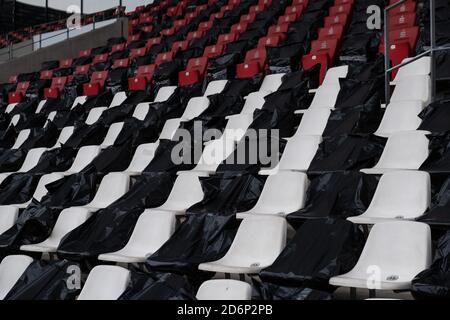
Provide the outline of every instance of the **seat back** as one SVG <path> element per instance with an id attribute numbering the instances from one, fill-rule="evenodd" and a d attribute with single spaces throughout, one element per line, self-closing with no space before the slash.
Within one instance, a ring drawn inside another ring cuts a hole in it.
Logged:
<path id="1" fill-rule="evenodd" d="M 109 146 L 113 146 L 115 142 L 115 141 L 121 132 L 123 128 L 124 124 L 124 122 L 117 122 L 119 123 L 115 123 L 111 124 L 106 135 L 102 144 L 103 147 Z"/>
<path id="2" fill-rule="evenodd" d="M 184 172 L 179 174 L 175 182 L 168 198 L 165 204 L 169 204 L 172 206 L 183 207 L 190 206 L 194 204 L 203 200 L 204 195 L 202 187 L 197 174 L 188 172 Z M 187 189 L 190 192 L 186 192 Z"/>
<path id="3" fill-rule="evenodd" d="M 29 150 L 21 167 L 18 171 L 19 172 L 27 172 L 35 167 L 38 163 L 43 153 L 47 151 L 47 149 L 45 148 L 36 148 Z"/>
<path id="4" fill-rule="evenodd" d="M 56 181 L 64 177 L 62 174 L 58 173 L 53 173 L 42 176 L 38 183 L 34 193 L 33 196 L 34 199 L 40 202 L 44 196 L 48 193 L 48 190 L 46 189 L 46 185 Z"/>
<path id="5" fill-rule="evenodd" d="M 91 146 L 87 146 L 81 147 L 78 151 L 74 161 L 71 166 L 68 170 L 68 172 L 72 173 L 76 173 L 81 171 L 82 170 L 88 165 L 99 155 L 101 151 L 101 146 L 92 145 Z"/>
<path id="6" fill-rule="evenodd" d="M 168 100 L 174 93 L 177 88 L 176 86 L 164 86 L 166 87 L 162 87 L 159 89 L 154 101 L 155 102 L 163 102 Z"/>
<path id="7" fill-rule="evenodd" d="M 273 74 L 267 75 L 265 76 L 260 88 L 259 91 L 263 92 L 267 92 L 271 93 L 277 91 L 280 86 L 281 86 L 282 82 L 282 80 L 285 74 L 284 73 L 281 73 L 277 74 Z"/>
<path id="8" fill-rule="evenodd" d="M 128 191 L 129 185 L 129 177 L 127 174 L 119 173 L 109 173 L 103 178 L 101 182 L 94 198 L 89 205 L 100 208 L 105 208 L 120 198 Z"/>
<path id="9" fill-rule="evenodd" d="M 33 258 L 23 255 L 9 255 L 4 258 L 0 264 L 0 300 L 3 300 L 29 266 L 33 261 Z"/>
<path id="10" fill-rule="evenodd" d="M 246 282 L 228 279 L 217 279 L 207 281 L 202 284 L 199 289 L 196 296 L 197 300 L 251 300 L 252 293 L 252 289 L 251 285 Z"/>
<path id="11" fill-rule="evenodd" d="M 14 144 L 11 149 L 19 149 L 22 145 L 28 138 L 31 132 L 31 130 L 29 129 L 23 129 L 25 130 L 21 130 L 18 135 Z"/>
<path id="12" fill-rule="evenodd" d="M 290 170 L 307 171 L 317 151 L 322 140 L 321 136 L 315 135 L 296 135 L 288 141 L 279 164 L 279 170 Z"/>
<path id="13" fill-rule="evenodd" d="M 402 131 L 413 131 L 418 128 L 422 121 L 419 115 L 422 111 L 424 107 L 423 103 L 418 100 L 412 100 L 410 101 L 403 101 L 393 102 L 389 104 L 386 108 L 381 122 L 375 134 L 384 137 L 388 137 L 392 134 Z"/>
<path id="14" fill-rule="evenodd" d="M 130 280 L 130 271 L 120 266 L 113 266 L 101 265 L 93 268 L 90 273 L 78 298 L 78 300 L 117 300 L 126 289 Z"/>
<path id="15" fill-rule="evenodd" d="M 228 80 L 214 80 L 216 81 L 211 81 L 208 85 L 205 91 L 204 96 L 208 97 L 207 96 L 216 94 L 221 93 L 224 89 L 228 82 Z"/>
<path id="16" fill-rule="evenodd" d="M 209 107 L 210 103 L 209 99 L 205 97 L 195 97 L 190 99 L 183 114 L 181 118 L 187 121 L 191 120 L 199 116 L 200 115 Z"/>

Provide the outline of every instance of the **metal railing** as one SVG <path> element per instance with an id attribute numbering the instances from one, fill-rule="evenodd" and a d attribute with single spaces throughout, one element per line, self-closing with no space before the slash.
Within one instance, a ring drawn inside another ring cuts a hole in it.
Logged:
<path id="1" fill-rule="evenodd" d="M 436 47 L 436 37 L 435 14 L 435 0 L 430 0 L 430 48 L 412 58 L 406 62 L 404 62 L 392 67 L 390 65 L 390 54 L 389 31 L 389 13 L 391 10 L 400 6 L 408 0 L 401 0 L 396 3 L 388 6 L 384 10 L 384 45 L 385 67 L 385 102 L 387 106 L 390 101 L 391 92 L 390 83 L 391 73 L 396 70 L 417 60 L 425 56 L 430 56 L 431 64 L 430 72 L 431 82 L 431 102 L 433 102 L 436 96 L 436 52 L 446 50 L 450 50 L 450 46 Z"/>
<path id="2" fill-rule="evenodd" d="M 29 39 L 22 41 L 25 42 L 31 40 L 31 43 L 27 43 L 22 45 L 21 46 L 19 42 L 15 44 L 11 42 L 8 46 L 3 48 L 8 48 L 7 52 L 1 53 L 0 54 L 0 63 L 8 61 L 14 59 L 14 52 L 22 50 L 26 48 L 30 48 L 30 52 L 34 51 L 41 48 L 44 41 L 45 41 L 59 37 L 62 35 L 66 35 L 66 38 L 64 40 L 70 39 L 70 35 L 72 31 L 78 30 L 78 28 L 66 28 L 61 30 L 59 33 L 50 35 L 46 37 L 42 37 L 43 34 L 41 33 L 33 35 L 31 34 Z M 118 18 L 122 16 L 122 11 L 120 7 L 108 9 L 109 10 L 102 12 L 104 13 L 115 9 L 118 14 L 106 15 L 105 14 L 99 17 L 97 14 L 81 15 L 82 22 L 81 26 L 87 26 L 92 24 L 94 31 L 96 28 L 96 23 L 97 23 L 111 19 Z M 61 20 L 57 20 L 49 23 L 49 24 L 61 22 Z M 35 42 L 35 36 L 39 36 L 39 40 Z M 7 59 L 1 59 L 1 58 L 1 57 L 7 56 Z M 88 18 L 92 18 L 92 21 L 89 21 Z M 48 31 L 48 33 L 54 32 L 56 31 Z"/>

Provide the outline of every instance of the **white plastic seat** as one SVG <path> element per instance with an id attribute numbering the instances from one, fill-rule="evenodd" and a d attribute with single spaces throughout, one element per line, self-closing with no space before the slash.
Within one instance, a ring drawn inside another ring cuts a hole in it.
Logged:
<path id="1" fill-rule="evenodd" d="M 420 100 L 412 100 L 410 101 L 403 101 L 393 102 L 389 104 L 386 108 L 383 118 L 375 134 L 375 135 L 383 137 L 389 137 L 391 134 L 402 131 L 413 131 L 417 129 L 422 121 L 420 117 L 418 116 L 424 107 Z"/>
<path id="2" fill-rule="evenodd" d="M 329 282 L 331 285 L 338 286 L 384 290 L 406 290 L 410 289 L 412 279 L 431 264 L 431 234 L 430 227 L 426 224 L 417 222 L 405 221 L 396 221 L 394 222 L 386 222 L 375 224 L 372 228 L 360 257 L 356 265 L 350 272 L 331 278 Z"/>
<path id="3" fill-rule="evenodd" d="M 180 123 L 178 120 L 179 119 L 168 119 L 165 123 L 161 131 L 159 138 L 159 140 L 172 140 L 175 134 L 179 127 Z"/>
<path id="4" fill-rule="evenodd" d="M 179 174 L 174 184 L 169 196 L 164 204 L 159 207 L 155 208 L 149 209 L 149 212 L 171 212 L 177 215 L 184 215 L 186 210 L 195 204 L 203 200 L 204 195 L 203 191 L 198 175 L 189 171 L 187 171 Z"/>
<path id="5" fill-rule="evenodd" d="M 39 103 L 37 108 L 35 112 L 37 114 L 41 112 L 43 107 L 44 107 L 47 101 L 48 100 L 41 100 Z"/>
<path id="6" fill-rule="evenodd" d="M 58 173 L 52 173 L 44 175 L 40 178 L 34 193 L 33 194 L 33 199 L 34 199 L 40 202 L 44 196 L 48 193 L 48 190 L 46 189 L 46 185 L 54 182 L 64 177 L 62 174 Z"/>
<path id="7" fill-rule="evenodd" d="M 228 80 L 214 80 L 216 81 L 211 81 L 208 85 L 203 96 L 207 97 L 207 96 L 216 94 L 221 93 L 224 89 L 228 82 Z"/>
<path id="8" fill-rule="evenodd" d="M 282 84 L 282 80 L 285 74 L 286 73 L 282 73 L 278 74 L 273 74 L 267 75 L 265 76 L 263 81 L 259 90 L 261 92 L 272 93 L 278 90 L 278 89 Z"/>
<path id="9" fill-rule="evenodd" d="M 307 171 L 317 151 L 322 140 L 321 136 L 294 135 L 293 137 L 288 140 L 281 158 L 278 164 L 275 168 L 266 170 L 264 169 L 260 171 L 260 174 L 270 174 L 281 171 Z"/>
<path id="10" fill-rule="evenodd" d="M 120 250 L 115 252 L 102 254 L 98 257 L 99 260 L 126 263 L 136 263 L 145 262 L 146 258 L 158 250 L 171 236 L 175 230 L 176 220 L 175 214 L 165 212 L 159 213 L 148 210 L 145 210 L 138 219 L 132 234 L 126 246 Z"/>
<path id="11" fill-rule="evenodd" d="M 265 103 L 265 99 L 263 98 L 268 94 L 265 92 L 253 92 L 248 95 L 245 99 L 245 103 L 242 109 L 240 114 L 249 114 L 253 115 L 254 111 L 257 110 L 261 109 Z"/>
<path id="12" fill-rule="evenodd" d="M 197 300 L 251 300 L 252 294 L 252 289 L 251 285 L 246 282 L 228 279 L 217 279 L 204 282 L 199 288 L 196 296 Z"/>
<path id="13" fill-rule="evenodd" d="M 170 98 L 177 88 L 176 86 L 164 86 L 166 87 L 161 87 L 158 91 L 158 92 L 154 100 L 154 102 L 162 102 L 166 101 Z"/>
<path id="14" fill-rule="evenodd" d="M 44 127 L 46 127 L 49 122 L 53 122 L 57 114 L 57 112 L 55 111 L 53 111 L 49 113 L 45 124 Z"/>
<path id="15" fill-rule="evenodd" d="M 18 104 L 19 103 L 11 103 L 13 104 L 8 104 L 8 105 L 5 110 L 5 113 L 11 113 L 13 110 Z"/>
<path id="16" fill-rule="evenodd" d="M 391 82 L 395 84 L 407 77 L 419 75 L 420 76 L 429 75 L 431 71 L 431 58 L 427 56 L 424 56 L 413 62 L 398 69 L 398 74 L 397 72 L 395 79 Z M 401 63 L 406 63 L 414 58 L 405 58 Z"/>
<path id="17" fill-rule="evenodd" d="M 115 94 L 109 106 L 109 108 L 111 108 L 119 106 L 124 102 L 127 98 L 126 92 L 122 91 L 120 91 Z"/>
<path id="18" fill-rule="evenodd" d="M 141 121 L 143 121 L 147 115 L 149 111 L 150 107 L 150 104 L 148 103 L 139 103 L 136 107 L 133 113 L 133 117 Z"/>
<path id="19" fill-rule="evenodd" d="M 119 123 L 115 123 L 111 124 L 105 137 L 102 143 L 101 142 L 101 147 L 104 148 L 111 146 L 113 146 L 117 138 L 120 134 L 123 128 L 124 124 L 124 122 L 117 122 Z"/>
<path id="20" fill-rule="evenodd" d="M 207 175 L 215 173 L 219 165 L 229 157 L 234 151 L 236 147 L 236 141 L 233 139 L 229 139 L 225 138 L 230 134 L 225 134 L 227 135 L 215 140 L 208 141 L 205 146 L 202 154 L 196 165 L 190 172 L 196 172 L 200 175 Z"/>
<path id="21" fill-rule="evenodd" d="M 70 232 L 85 222 L 92 214 L 92 212 L 84 211 L 76 211 L 74 212 L 68 209 L 66 209 L 61 212 L 51 233 L 49 237 L 44 241 L 40 243 L 28 245 L 23 245 L 19 248 L 23 251 L 36 252 L 46 252 L 51 253 L 56 252 L 59 245 L 62 239 Z"/>
<path id="22" fill-rule="evenodd" d="M 91 109 L 85 122 L 87 125 L 91 125 L 98 121 L 102 114 L 107 108 L 108 107 L 99 107 Z"/>
<path id="23" fill-rule="evenodd" d="M 376 191 L 370 204 L 366 211 L 362 215 L 346 218 L 354 223 L 363 224 L 371 224 L 398 219 L 412 220 L 419 217 L 424 214 L 430 204 L 431 194 L 431 187 L 430 176 L 427 172 L 417 171 L 394 171 L 383 174 L 378 184 Z"/>
<path id="24" fill-rule="evenodd" d="M 223 258 L 216 261 L 199 264 L 199 270 L 221 273 L 240 274 L 257 274 L 263 269 L 271 265 L 285 247 L 287 223 L 284 218 L 275 216 L 265 216 L 259 215 L 245 218 L 240 225 L 236 235 L 230 248 Z"/>
<path id="25" fill-rule="evenodd" d="M 19 149 L 28 138 L 30 136 L 31 130 L 29 129 L 23 129 L 25 130 L 21 130 L 18 135 L 14 144 L 11 149 Z"/>
<path id="26" fill-rule="evenodd" d="M 10 122 L 9 126 L 17 126 L 18 122 L 19 124 L 20 118 L 20 114 L 17 114 L 13 116 Z"/>
<path id="27" fill-rule="evenodd" d="M 310 108 L 323 108 L 334 109 L 335 104 L 340 90 L 340 85 L 332 84 L 326 84 L 328 85 L 323 85 L 318 88 L 311 103 Z"/>
<path id="28" fill-rule="evenodd" d="M 331 68 L 327 70 L 326 74 L 322 83 L 322 85 L 340 85 L 339 79 L 344 78 L 346 78 L 348 73 L 348 65 L 343 65 L 345 66 L 340 66 Z"/>
<path id="29" fill-rule="evenodd" d="M 87 146 L 81 147 L 78 151 L 72 164 L 70 168 L 65 172 L 62 174 L 69 175 L 80 172 L 88 165 L 99 155 L 101 151 L 101 147 L 93 145 L 89 146 Z"/>
<path id="30" fill-rule="evenodd" d="M 70 138 L 74 131 L 74 126 L 67 126 L 69 127 L 64 127 L 61 131 L 59 136 L 54 146 L 51 148 L 50 149 L 58 148 L 60 147 L 67 142 L 68 139 Z"/>
<path id="31" fill-rule="evenodd" d="M 86 102 L 88 97 L 86 96 L 79 96 L 77 97 L 76 97 L 72 105 L 71 109 L 75 108 L 78 104 L 84 105 L 83 104 Z"/>
<path id="32" fill-rule="evenodd" d="M 368 174 L 381 174 L 390 170 L 399 170 L 403 169 L 408 170 L 417 170 L 427 158 L 430 150 L 428 148 L 429 142 L 426 136 L 427 131 L 404 131 L 393 134 L 389 137 L 382 154 L 377 164 L 373 168 L 363 169 L 361 171 Z"/>
<path id="33" fill-rule="evenodd" d="M 99 209 L 107 207 L 120 198 L 128 191 L 129 185 L 129 176 L 125 174 L 121 173 L 114 173 L 114 172 L 106 175 L 102 180 L 94 197 L 92 201 L 84 207 L 91 208 Z"/>
<path id="34" fill-rule="evenodd" d="M 300 123 L 295 134 L 296 135 L 315 135 L 322 136 L 327 124 L 329 118 L 332 111 L 328 108 L 309 108 L 304 112 Z"/>
<path id="35" fill-rule="evenodd" d="M 4 299 L 20 278 L 29 266 L 33 261 L 33 258 L 23 255 L 9 255 L 4 258 L 0 264 L 0 300 L 4 300 Z"/>
<path id="36" fill-rule="evenodd" d="M 410 76 L 404 77 L 402 79 L 397 81 L 393 92 L 390 101 L 393 102 L 414 100 L 418 100 L 422 101 L 425 106 L 429 104 L 431 97 L 431 83 L 430 76 L 426 75 L 414 75 Z"/>
<path id="37" fill-rule="evenodd" d="M 210 102 L 208 98 L 204 97 L 194 97 L 189 100 L 189 101 L 183 114 L 181 117 L 182 121 L 188 121 L 193 119 L 201 115 L 209 106 Z"/>
<path id="38" fill-rule="evenodd" d="M 159 142 L 154 143 L 142 144 L 137 147 L 132 159 L 128 167 L 124 172 L 130 174 L 134 175 L 139 174 L 148 166 L 153 159 L 158 146 L 159 146 Z"/>
<path id="39" fill-rule="evenodd" d="M 10 175 L 14 173 L 22 173 L 27 172 L 34 168 L 38 163 L 41 157 L 47 150 L 46 148 L 36 148 L 28 151 L 28 152 L 20 169 L 16 172 L 14 172 L 0 173 L 0 184 Z"/>
<path id="40" fill-rule="evenodd" d="M 249 216 L 260 215 L 276 215 L 284 217 L 288 214 L 298 210 L 304 207 L 309 181 L 307 175 L 301 172 L 281 171 L 268 177 L 260 196 L 255 206 L 251 209 L 249 211 L 237 213 L 236 217 L 239 219 L 243 219 Z"/>
<path id="41" fill-rule="evenodd" d="M 117 300 L 123 293 L 126 289 L 130 280 L 130 271 L 120 266 L 114 266 L 100 265 L 102 266 L 97 266 L 92 269 L 77 300 Z"/>

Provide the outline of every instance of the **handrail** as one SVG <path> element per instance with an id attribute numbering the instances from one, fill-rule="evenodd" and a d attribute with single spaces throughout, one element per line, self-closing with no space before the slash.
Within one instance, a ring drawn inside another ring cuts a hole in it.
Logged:
<path id="1" fill-rule="evenodd" d="M 394 4 L 384 8 L 384 37 L 385 73 L 385 101 L 386 105 L 389 105 L 391 92 L 390 86 L 390 75 L 392 71 L 396 70 L 421 58 L 421 57 L 429 55 L 431 59 L 431 68 L 430 72 L 431 78 L 431 102 L 433 102 L 436 96 L 436 58 L 435 53 L 439 51 L 450 50 L 450 46 L 444 46 L 436 47 L 435 11 L 435 0 L 430 0 L 430 48 L 420 54 L 413 57 L 407 62 L 403 62 L 390 68 L 390 59 L 389 28 L 389 11 L 399 6 L 408 0 L 401 0 Z"/>

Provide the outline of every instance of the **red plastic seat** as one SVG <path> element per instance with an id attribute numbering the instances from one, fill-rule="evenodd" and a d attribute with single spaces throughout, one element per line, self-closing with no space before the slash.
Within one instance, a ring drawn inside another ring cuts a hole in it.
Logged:
<path id="1" fill-rule="evenodd" d="M 213 21 L 207 21 L 205 22 L 201 22 L 199 25 L 197 30 L 204 30 L 206 31 L 212 28 L 213 24 Z"/>
<path id="2" fill-rule="evenodd" d="M 134 91 L 145 91 L 149 82 L 150 82 L 153 76 L 156 67 L 153 63 L 152 65 L 148 65 L 140 66 L 138 69 L 136 76 L 128 79 L 128 86 L 129 90 Z"/>
<path id="3" fill-rule="evenodd" d="M 301 5 L 292 5 L 288 7 L 287 7 L 285 11 L 285 15 L 295 14 L 296 15 L 296 19 L 298 19 L 301 15 L 303 11 L 303 6 Z"/>
<path id="4" fill-rule="evenodd" d="M 113 64 L 112 67 L 112 69 L 127 68 L 128 68 L 130 63 L 130 59 L 129 58 L 126 58 L 122 59 L 116 59 Z"/>
<path id="5" fill-rule="evenodd" d="M 79 54 L 79 57 L 89 57 L 91 55 L 92 51 L 92 49 L 84 49 L 86 50 L 81 50 Z"/>
<path id="6" fill-rule="evenodd" d="M 8 100 L 10 104 L 15 103 L 20 103 L 23 101 L 27 91 L 30 85 L 30 82 L 26 81 L 27 82 L 21 82 L 17 84 L 16 91 L 14 92 L 10 92 L 8 95 Z"/>
<path id="7" fill-rule="evenodd" d="M 266 8 L 272 4 L 272 0 L 259 0 L 258 3 L 258 5 L 264 5 Z"/>
<path id="8" fill-rule="evenodd" d="M 59 67 L 62 68 L 68 68 L 72 66 L 73 60 L 74 59 L 62 59 L 64 60 L 60 60 Z"/>
<path id="9" fill-rule="evenodd" d="M 284 23 L 276 25 L 269 27 L 269 29 L 267 35 L 270 36 L 278 34 L 282 34 L 287 33 L 287 32 L 289 29 L 289 23 Z"/>
<path id="10" fill-rule="evenodd" d="M 95 96 L 99 94 L 103 88 L 109 73 L 108 71 L 99 71 L 92 74 L 90 83 L 87 83 L 83 84 L 83 94 L 86 96 Z"/>
<path id="11" fill-rule="evenodd" d="M 263 37 L 259 39 L 257 47 L 260 48 L 264 48 L 268 46 L 270 47 L 274 47 L 279 45 L 284 39 L 285 38 L 284 34 L 275 34 L 277 35 L 267 36 Z"/>
<path id="12" fill-rule="evenodd" d="M 417 13 L 414 12 L 410 13 L 404 13 L 393 16 L 391 16 L 389 20 L 390 26 L 390 30 L 400 29 L 403 28 L 407 28 L 415 26 L 416 20 L 416 14 Z"/>
<path id="13" fill-rule="evenodd" d="M 328 62 L 330 65 L 334 62 L 337 49 L 338 41 L 337 39 L 328 39 L 326 40 L 315 40 L 311 42 L 311 54 L 317 54 L 315 55 L 323 54 L 327 54 L 329 58 Z"/>
<path id="14" fill-rule="evenodd" d="M 147 16 L 147 17 L 142 18 L 142 21 L 140 18 L 139 24 L 149 24 L 153 22 L 154 20 L 155 19 L 151 16 Z"/>
<path id="15" fill-rule="evenodd" d="M 110 53 L 111 54 L 113 54 L 117 52 L 122 52 L 124 51 L 126 47 L 126 43 L 119 43 L 121 44 L 116 44 L 112 46 Z"/>
<path id="16" fill-rule="evenodd" d="M 228 34 L 223 34 L 219 35 L 218 40 L 216 44 L 223 45 L 225 45 L 233 42 L 237 40 L 238 38 L 238 34 L 236 33 L 226 33 Z"/>
<path id="17" fill-rule="evenodd" d="M 297 19 L 297 15 L 295 14 L 286 14 L 284 15 L 279 17 L 278 20 L 277 24 L 279 25 L 287 23 L 288 24 L 289 24 L 296 21 Z"/>
<path id="18" fill-rule="evenodd" d="M 249 13 L 245 15 L 242 15 L 239 22 L 244 22 L 253 23 L 256 19 L 256 14 L 254 13 Z"/>
<path id="19" fill-rule="evenodd" d="M 337 39 L 341 39 L 343 34 L 344 28 L 342 25 L 335 25 L 328 27 L 319 29 L 318 35 L 318 39 L 320 40 Z"/>
<path id="20" fill-rule="evenodd" d="M 253 62 L 249 63 L 242 63 L 237 65 L 236 70 L 236 74 L 237 78 L 242 79 L 249 78 L 257 75 L 261 73 L 261 71 L 262 71 L 257 62 Z"/>
<path id="21" fill-rule="evenodd" d="M 209 59 L 215 58 L 216 57 L 222 55 L 225 49 L 225 47 L 226 46 L 218 44 L 220 45 L 212 45 L 205 47 L 204 51 L 203 56 L 208 58 Z"/>
<path id="22" fill-rule="evenodd" d="M 302 58 L 302 66 L 304 70 L 308 70 L 312 68 L 314 66 L 318 64 L 320 65 L 319 83 L 322 84 L 323 81 L 325 77 L 327 69 L 328 69 L 328 59 L 329 59 L 327 54 L 307 54 L 309 55 L 304 55 Z"/>
<path id="23" fill-rule="evenodd" d="M 14 76 L 10 76 L 8 80 L 8 83 L 12 84 L 17 83 L 18 79 L 18 76 L 16 75 L 12 75 Z"/>
<path id="24" fill-rule="evenodd" d="M 45 88 L 44 91 L 44 95 L 45 99 L 51 98 L 55 98 L 53 99 L 59 98 L 60 95 L 68 81 L 68 77 L 60 77 L 56 78 L 53 78 L 50 88 Z"/>
<path id="25" fill-rule="evenodd" d="M 236 24 L 235 24 L 231 26 L 230 32 L 239 34 L 244 32 L 248 29 L 249 23 L 247 22 L 241 22 Z"/>
<path id="26" fill-rule="evenodd" d="M 224 13 L 227 11 L 231 11 L 235 8 L 234 7 L 233 5 L 224 5 L 226 6 L 222 6 L 220 10 L 219 11 L 219 12 Z"/>
<path id="27" fill-rule="evenodd" d="M 255 49 L 250 50 L 246 53 L 245 62 L 245 63 L 250 64 L 248 63 L 254 62 L 258 64 L 261 70 L 264 70 L 266 63 L 266 61 L 267 57 L 265 48 L 257 48 Z"/>
<path id="28" fill-rule="evenodd" d="M 142 47 L 140 48 L 132 49 L 129 56 L 130 59 L 133 60 L 139 57 L 145 56 L 147 54 L 148 50 L 148 48 L 146 47 Z"/>
<path id="29" fill-rule="evenodd" d="M 175 54 L 179 51 L 184 51 L 188 49 L 189 45 L 189 41 L 185 40 L 183 41 L 177 41 L 173 43 L 171 50 L 173 54 Z"/>
<path id="30" fill-rule="evenodd" d="M 40 78 L 41 80 L 50 79 L 53 77 L 53 71 L 51 70 L 44 70 L 46 71 L 41 71 L 40 76 Z"/>
<path id="31" fill-rule="evenodd" d="M 394 66 L 398 65 L 398 64 L 402 63 L 403 59 L 407 58 L 411 56 L 411 50 L 408 42 L 400 42 L 402 43 L 392 44 L 391 43 L 389 53 L 391 65 Z M 379 52 L 384 55 L 384 45 L 380 45 Z M 394 70 L 392 73 L 392 78 L 394 78 L 398 71 L 399 70 Z"/>
<path id="32" fill-rule="evenodd" d="M 161 37 L 154 37 L 156 38 L 151 38 L 147 40 L 146 45 L 146 46 L 149 50 L 152 46 L 156 45 L 161 44 Z"/>
<path id="33" fill-rule="evenodd" d="M 342 25 L 345 27 L 347 24 L 349 15 L 347 14 L 337 14 L 337 15 L 325 17 L 324 22 L 324 27 L 330 27 L 336 25 Z"/>
<path id="34" fill-rule="evenodd" d="M 172 61 L 173 57 L 173 54 L 170 50 L 169 52 L 159 53 L 156 57 L 155 61 L 155 65 L 158 66 L 163 63 L 167 62 Z"/>
<path id="35" fill-rule="evenodd" d="M 186 70 L 179 73 L 179 86 L 185 86 L 190 85 L 201 82 L 205 76 L 208 64 L 208 57 L 201 57 L 199 58 L 194 58 L 189 60 Z"/>
<path id="36" fill-rule="evenodd" d="M 344 13 L 346 14 L 350 14 L 352 9 L 352 4 L 343 4 L 341 5 L 336 5 L 332 7 L 330 7 L 329 12 L 329 16 L 335 16 L 335 15 Z"/>
<path id="37" fill-rule="evenodd" d="M 419 33 L 419 27 L 417 26 L 413 26 L 415 27 L 397 29 L 389 32 L 389 38 L 390 44 L 408 43 L 410 47 L 410 51 L 412 54 L 415 50 L 416 45 Z M 384 37 L 382 40 L 382 45 L 384 45 Z"/>
<path id="38" fill-rule="evenodd" d="M 100 55 L 96 55 L 93 60 L 93 64 L 102 63 L 104 63 L 108 61 L 108 54 L 98 54 Z"/>
<path id="39" fill-rule="evenodd" d="M 176 30 L 178 30 L 183 27 L 187 25 L 187 20 L 185 19 L 181 19 L 174 21 L 173 26 L 174 26 Z"/>
<path id="40" fill-rule="evenodd" d="M 214 22 L 215 19 L 220 19 L 224 17 L 224 12 L 222 11 L 218 12 L 217 12 L 211 15 L 209 21 Z"/>
<path id="41" fill-rule="evenodd" d="M 151 25 L 147 25 L 149 26 L 143 26 L 141 29 L 142 32 L 147 33 L 151 33 L 153 31 L 154 27 Z"/>
<path id="42" fill-rule="evenodd" d="M 142 35 L 139 34 L 135 34 L 131 36 L 127 39 L 127 45 L 128 45 L 132 43 L 140 40 L 140 36 Z"/>
<path id="43" fill-rule="evenodd" d="M 257 14 L 264 11 L 266 8 L 266 6 L 264 5 L 254 5 L 249 8 L 249 13 L 253 13 Z"/>
<path id="44" fill-rule="evenodd" d="M 308 0 L 293 0 L 291 5 L 304 5 L 302 6 L 306 8 L 309 2 Z"/>
<path id="45" fill-rule="evenodd" d="M 389 14 L 392 16 L 399 15 L 397 14 L 407 13 L 416 12 L 416 2 L 410 1 L 412 2 L 406 2 L 395 8 L 391 10 Z"/>
<path id="46" fill-rule="evenodd" d="M 187 34 L 186 40 L 190 41 L 194 39 L 198 39 L 203 37 L 205 35 L 205 31 L 203 30 L 195 30 L 197 31 L 192 31 Z"/>
<path id="47" fill-rule="evenodd" d="M 75 70 L 74 75 L 80 75 L 87 74 L 89 73 L 90 65 L 90 64 L 87 65 L 77 66 Z"/>

